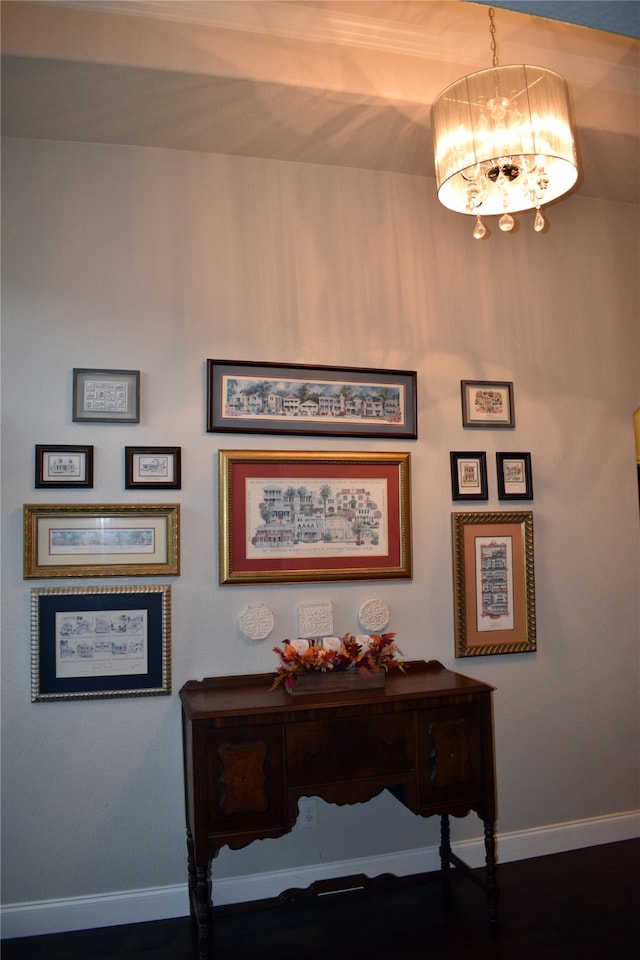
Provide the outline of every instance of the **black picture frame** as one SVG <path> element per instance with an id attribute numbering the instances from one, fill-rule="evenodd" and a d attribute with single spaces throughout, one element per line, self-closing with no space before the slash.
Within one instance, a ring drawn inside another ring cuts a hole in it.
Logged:
<path id="1" fill-rule="evenodd" d="M 94 447 L 89 445 L 36 444 L 35 449 L 35 488 L 80 488 L 91 489 L 93 485 L 93 459 Z"/>
<path id="2" fill-rule="evenodd" d="M 488 479 L 486 453 L 482 451 L 471 452 L 451 451 L 450 456 L 450 462 L 452 497 L 453 501 L 484 501 L 488 499 Z"/>
<path id="3" fill-rule="evenodd" d="M 125 446 L 125 489 L 181 489 L 181 446 L 145 446 L 141 447 L 133 446 Z"/>
<path id="4" fill-rule="evenodd" d="M 529 452 L 497 452 L 496 457 L 498 495 L 500 500 L 533 500 L 533 490 L 531 456 Z"/>
<path id="5" fill-rule="evenodd" d="M 108 423 L 140 423 L 140 370 L 101 369 L 91 368 L 73 368 L 73 397 L 72 416 L 73 422 Z"/>
<path id="6" fill-rule="evenodd" d="M 136 587 L 34 588 L 31 592 L 31 634 L 32 702 L 140 696 L 167 695 L 171 693 L 171 587 L 166 585 Z"/>
<path id="7" fill-rule="evenodd" d="M 316 366 L 207 359 L 207 399 L 206 424 L 207 432 L 224 432 L 321 436 L 367 437 L 417 439 L 417 375 L 415 371 L 386 370 L 332 366 Z"/>

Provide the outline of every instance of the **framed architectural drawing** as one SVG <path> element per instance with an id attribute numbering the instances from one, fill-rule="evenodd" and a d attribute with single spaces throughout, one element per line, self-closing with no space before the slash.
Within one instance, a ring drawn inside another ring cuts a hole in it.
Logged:
<path id="1" fill-rule="evenodd" d="M 410 461 L 408 453 L 384 454 L 362 453 L 242 451 L 219 451 L 220 584 L 411 578 Z"/>
<path id="2" fill-rule="evenodd" d="M 454 600 L 455 657 L 467 657 L 506 653 L 532 652 L 536 650 L 536 624 L 533 535 L 533 513 L 525 512 L 452 513 Z"/>
<path id="3" fill-rule="evenodd" d="M 515 415 L 512 382 L 474 381 L 462 380 L 461 385 L 462 413 L 463 427 L 494 427 L 511 428 L 515 427 Z"/>
<path id="4" fill-rule="evenodd" d="M 180 570 L 180 539 L 179 528 L 180 508 L 178 504 L 81 505 L 77 504 L 25 504 L 23 510 L 24 532 L 24 578 L 179 575 Z"/>
<path id="5" fill-rule="evenodd" d="M 126 446 L 125 451 L 125 489 L 181 489 L 181 447 L 134 447 Z"/>
<path id="6" fill-rule="evenodd" d="M 533 500 L 533 495 L 531 457 L 530 453 L 509 453 L 497 452 L 496 457 L 498 495 L 500 500 Z"/>
<path id="7" fill-rule="evenodd" d="M 451 481 L 452 487 L 452 499 L 456 501 L 465 500 L 488 500 L 488 490 L 486 452 L 450 452 L 450 458 Z"/>
<path id="8" fill-rule="evenodd" d="M 68 588 L 36 588 L 31 591 L 32 702 L 45 701 L 170 694 L 171 690 L 171 587 L 163 586 Z"/>
<path id="9" fill-rule="evenodd" d="M 93 446 L 85 445 L 43 445 L 38 444 L 35 448 L 35 488 L 84 488 L 89 489 L 93 487 Z"/>
<path id="10" fill-rule="evenodd" d="M 411 371 L 384 370 L 327 366 L 319 367 L 296 364 L 282 365 L 265 363 L 207 360 L 207 432 L 246 432 L 268 434 L 409 438 L 417 438 L 416 372 Z"/>
<path id="11" fill-rule="evenodd" d="M 73 399 L 72 418 L 74 422 L 135 423 L 140 422 L 140 373 L 136 370 L 121 370 L 73 368 Z"/>

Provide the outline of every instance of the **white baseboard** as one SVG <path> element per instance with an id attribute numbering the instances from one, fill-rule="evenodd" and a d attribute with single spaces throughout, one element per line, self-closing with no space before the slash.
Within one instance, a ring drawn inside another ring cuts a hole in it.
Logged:
<path id="1" fill-rule="evenodd" d="M 1 908 L 2 938 L 6 939 L 182 917 L 190 912 L 186 884 L 129 891 L 111 894 L 5 905 Z M 439 869 L 438 849 L 436 846 L 350 861 L 342 861 L 255 875 L 216 879 L 214 883 L 214 903 L 218 905 L 276 897 L 283 891 L 293 888 L 304 889 L 315 881 L 361 874 L 372 877 L 388 873 L 403 876 Z M 640 837 L 640 810 L 615 815 L 550 825 L 498 835 L 498 861 L 503 863 Z M 480 837 L 452 844 L 454 851 L 473 868 L 484 865 L 484 841 Z"/>

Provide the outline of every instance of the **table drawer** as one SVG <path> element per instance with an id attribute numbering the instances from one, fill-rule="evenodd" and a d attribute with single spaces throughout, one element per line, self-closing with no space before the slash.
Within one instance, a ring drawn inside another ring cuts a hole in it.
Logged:
<path id="1" fill-rule="evenodd" d="M 286 742 L 287 781 L 289 786 L 356 780 L 412 772 L 415 765 L 415 727 L 412 713 L 386 716 L 361 717 L 339 720 L 308 721 L 286 727 Z"/>

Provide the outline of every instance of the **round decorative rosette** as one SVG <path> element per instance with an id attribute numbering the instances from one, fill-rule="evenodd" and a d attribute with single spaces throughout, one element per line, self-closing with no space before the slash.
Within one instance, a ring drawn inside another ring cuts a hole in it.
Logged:
<path id="1" fill-rule="evenodd" d="M 391 615 L 390 607 L 384 600 L 373 598 L 364 602 L 359 609 L 359 619 L 362 627 L 370 633 L 380 633 L 387 627 L 390 621 Z"/>

